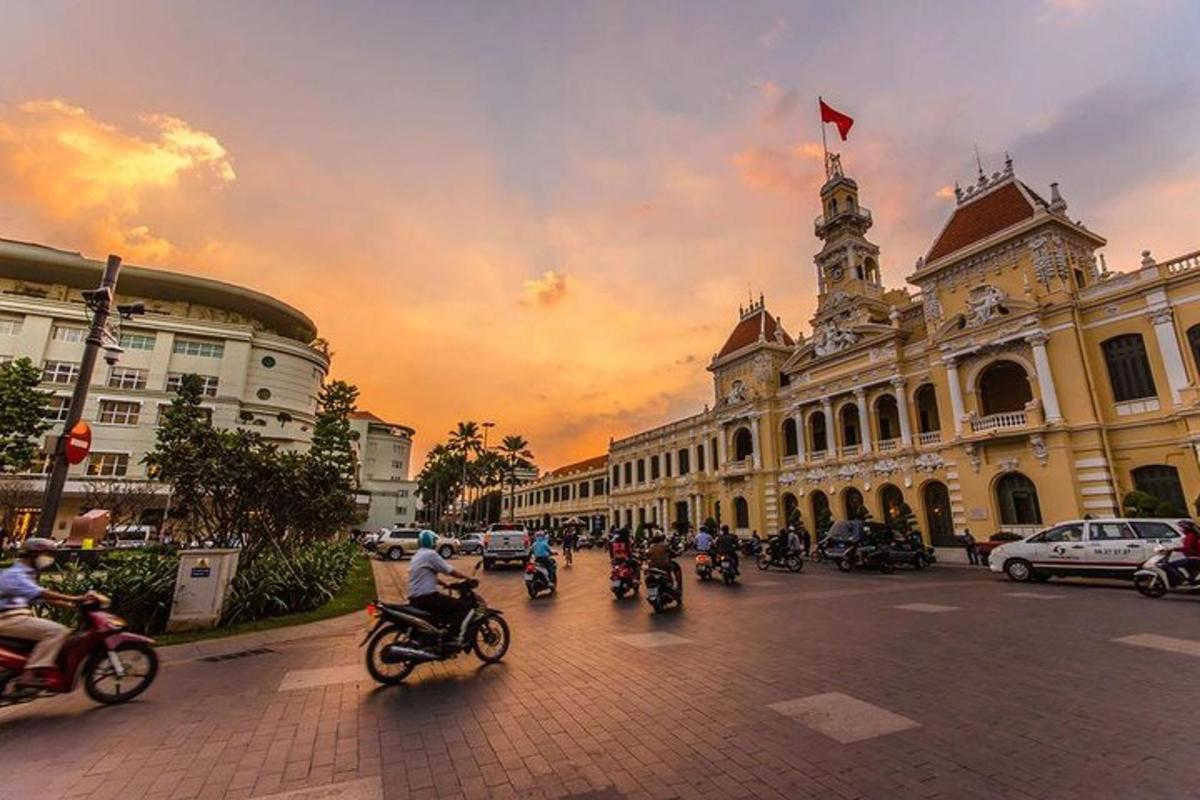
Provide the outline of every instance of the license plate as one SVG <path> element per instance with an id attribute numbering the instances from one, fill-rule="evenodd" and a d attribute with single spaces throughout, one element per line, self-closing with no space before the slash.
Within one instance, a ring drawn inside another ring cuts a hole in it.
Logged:
<path id="1" fill-rule="evenodd" d="M 658 595 L 658 590 L 652 588 L 649 592 L 649 600 L 653 600 L 657 599 Z"/>
<path id="2" fill-rule="evenodd" d="M 524 577 L 524 580 L 528 582 L 532 581 L 534 576 L 530 573 L 526 573 Z"/>
<path id="3" fill-rule="evenodd" d="M 622 582 L 619 580 L 613 580 L 612 583 L 612 587 L 615 588 L 620 587 Z"/>

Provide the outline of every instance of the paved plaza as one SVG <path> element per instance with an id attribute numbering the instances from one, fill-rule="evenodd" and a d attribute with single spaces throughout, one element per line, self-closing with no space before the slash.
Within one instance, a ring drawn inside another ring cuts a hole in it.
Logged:
<path id="1" fill-rule="evenodd" d="M 801 575 L 748 569 L 740 587 L 696 583 L 687 557 L 685 609 L 655 617 L 643 599 L 615 602 L 607 590 L 605 556 L 584 552 L 573 567 L 562 567 L 558 596 L 528 600 L 518 570 L 483 574 L 482 595 L 508 615 L 515 640 L 503 664 L 484 668 L 472 657 L 418 668 L 403 687 L 377 688 L 367 677 L 358 644 L 367 616 L 305 639 L 272 644 L 236 658 L 172 661 L 146 696 L 126 707 L 98 708 L 80 694 L 0 711 L 0 798 L 265 798 L 369 800 L 411 798 L 1180 798 L 1198 793 L 1195 674 L 1200 665 L 1200 602 L 1184 599 L 1144 600 L 1126 587 L 1065 582 L 1017 586 L 983 570 L 941 566 L 923 573 L 841 574 L 828 565 L 808 564 Z M 402 585 L 406 564 L 379 564 L 382 591 L 394 594 Z"/>

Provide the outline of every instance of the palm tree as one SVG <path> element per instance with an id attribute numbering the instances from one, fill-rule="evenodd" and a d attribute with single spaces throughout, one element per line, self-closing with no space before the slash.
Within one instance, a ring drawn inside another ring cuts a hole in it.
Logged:
<path id="1" fill-rule="evenodd" d="M 467 487 L 467 463 L 471 454 L 476 454 L 480 452 L 482 447 L 482 436 L 477 423 L 472 421 L 458 422 L 455 429 L 449 432 L 449 448 L 460 456 L 462 460 L 461 471 L 461 487 L 463 495 L 460 504 L 460 532 L 465 521 L 465 502 Z"/>
<path id="2" fill-rule="evenodd" d="M 515 474 L 517 469 L 527 469 L 533 466 L 533 455 L 529 448 L 529 443 L 525 438 L 519 435 L 507 435 L 497 449 L 503 458 L 505 470 L 505 476 L 509 482 L 510 496 L 509 508 L 510 512 L 510 522 L 515 518 L 515 503 L 514 498 L 516 481 Z"/>

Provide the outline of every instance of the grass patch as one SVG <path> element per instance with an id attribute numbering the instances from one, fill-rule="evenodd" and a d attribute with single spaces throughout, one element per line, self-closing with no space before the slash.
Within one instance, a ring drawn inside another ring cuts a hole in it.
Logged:
<path id="1" fill-rule="evenodd" d="M 312 611 L 288 615 L 266 618 L 208 630 L 167 634 L 155 638 L 157 646 L 168 646 L 268 630 L 319 621 L 362 610 L 377 597 L 370 558 L 360 557 L 356 561 L 338 594 L 325 605 Z"/>

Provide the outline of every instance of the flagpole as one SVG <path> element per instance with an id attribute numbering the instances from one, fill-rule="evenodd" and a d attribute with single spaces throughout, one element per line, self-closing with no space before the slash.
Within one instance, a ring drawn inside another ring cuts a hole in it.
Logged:
<path id="1" fill-rule="evenodd" d="M 821 134 L 824 158 L 823 163 L 827 179 L 829 178 L 829 163 L 826 136 L 825 124 L 822 117 L 821 110 L 821 104 L 824 99 L 820 96 L 818 97 L 819 103 L 819 125 L 821 130 Z"/>

